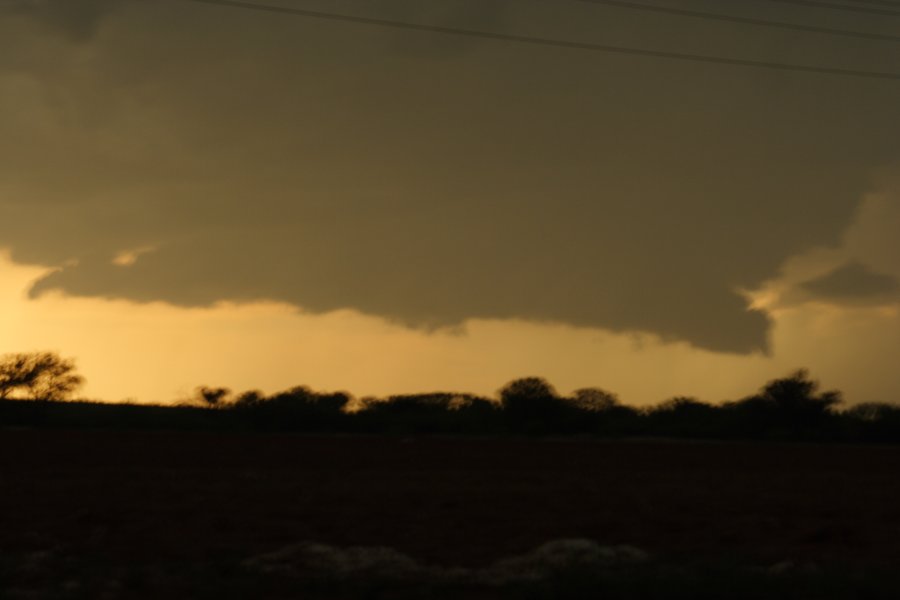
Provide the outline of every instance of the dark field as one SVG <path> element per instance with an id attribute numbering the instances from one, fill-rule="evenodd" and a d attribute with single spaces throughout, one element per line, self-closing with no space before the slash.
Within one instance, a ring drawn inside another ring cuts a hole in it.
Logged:
<path id="1" fill-rule="evenodd" d="M 223 580 L 235 576 L 227 565 L 306 540 L 338 546 L 389 546 L 429 564 L 477 566 L 524 552 L 557 538 L 589 538 L 604 544 L 629 544 L 648 551 L 655 561 L 677 564 L 744 564 L 764 567 L 788 560 L 827 568 L 888 570 L 900 560 L 900 447 L 639 441 L 355 437 L 27 431 L 1 431 L 0 436 L 0 548 L 6 591 L 67 583 L 70 592 L 101 576 L 142 568 L 173 568 L 184 577 L 211 577 L 217 567 Z"/>

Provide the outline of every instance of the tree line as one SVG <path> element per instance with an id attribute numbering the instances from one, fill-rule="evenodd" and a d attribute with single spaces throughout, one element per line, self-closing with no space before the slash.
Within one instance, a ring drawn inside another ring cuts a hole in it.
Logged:
<path id="1" fill-rule="evenodd" d="M 119 427 L 123 428 L 379 434 L 582 435 L 604 437 L 656 437 L 702 439 L 738 439 L 900 442 L 900 407 L 888 404 L 864 404 L 842 408 L 842 397 L 839 391 L 823 391 L 804 369 L 766 383 L 756 394 L 736 401 L 711 404 L 687 397 L 675 397 L 653 406 L 640 408 L 622 404 L 615 394 L 599 388 L 584 388 L 564 396 L 542 377 L 525 377 L 510 382 L 499 390 L 496 398 L 447 392 L 355 399 L 346 392 L 322 393 L 303 386 L 269 395 L 256 391 L 233 394 L 225 387 L 198 387 L 192 400 L 173 406 L 64 402 L 84 380 L 75 373 L 74 363 L 47 352 L 29 355 L 13 355 L 0 359 L 0 427 Z"/>

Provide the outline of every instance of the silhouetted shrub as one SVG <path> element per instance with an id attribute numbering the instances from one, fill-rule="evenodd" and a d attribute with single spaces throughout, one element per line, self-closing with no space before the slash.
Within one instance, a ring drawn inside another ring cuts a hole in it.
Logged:
<path id="1" fill-rule="evenodd" d="M 362 399 L 360 410 L 353 415 L 358 430 L 370 432 L 411 433 L 463 433 L 486 432 L 495 430 L 498 405 L 488 400 L 470 395 L 450 393 L 425 394 L 392 396 L 384 400 L 369 398 Z"/>
<path id="2" fill-rule="evenodd" d="M 142 405 L 125 403 L 117 404 L 79 401 L 67 402 L 36 402 L 24 400 L 0 400 L 0 427 L 29 427 L 54 429 L 88 428 L 93 429 L 161 430 L 219 431 L 234 428 L 224 411 L 213 411 L 197 406 L 176 406 Z"/>
<path id="3" fill-rule="evenodd" d="M 98 427 L 148 429 L 247 430 L 294 432 L 342 432 L 404 434 L 446 433 L 451 434 L 587 434 L 610 437 L 643 436 L 694 438 L 859 441 L 900 443 L 900 406 L 868 403 L 837 411 L 841 398 L 837 391 L 820 392 L 818 383 L 810 379 L 806 371 L 798 371 L 787 377 L 768 382 L 757 395 L 715 406 L 688 397 L 675 397 L 650 408 L 638 409 L 621 404 L 614 394 L 598 388 L 581 388 L 568 397 L 560 396 L 547 381 L 536 376 L 514 380 L 499 390 L 499 402 L 469 394 L 447 392 L 391 396 L 385 399 L 365 398 L 352 405 L 348 393 L 319 393 L 302 386 L 268 396 L 258 391 L 247 391 L 229 401 L 226 388 L 199 387 L 193 405 L 161 406 L 0 399 L 0 427 Z M 6 372 L 7 382 L 27 380 L 25 376 L 12 377 L 10 373 L 29 373 L 24 359 Z"/>
<path id="4" fill-rule="evenodd" d="M 265 400 L 265 396 L 261 391 L 255 390 L 243 392 L 237 396 L 232 404 L 233 407 L 238 408 L 248 408 L 257 404 Z"/>
<path id="5" fill-rule="evenodd" d="M 72 360 L 64 359 L 52 352 L 14 353 L 0 358 L 0 399 L 5 399 L 18 392 L 33 400 L 58 401 L 68 398 L 84 383 L 84 379 L 75 372 L 75 365 Z"/>
<path id="6" fill-rule="evenodd" d="M 272 431 L 296 431 L 305 432 L 341 430 L 346 418 L 345 409 L 350 400 L 350 395 L 343 393 L 335 393 L 323 394 L 314 392 L 306 387 L 296 387 L 269 397 L 263 397 L 259 392 L 248 392 L 240 395 L 232 405 L 230 410 L 244 423 L 260 429 Z"/>
<path id="7" fill-rule="evenodd" d="M 567 433 L 587 433 L 611 436 L 617 436 L 628 435 L 639 430 L 640 413 L 635 408 L 623 405 L 615 394 L 599 388 L 582 388 L 574 391 L 571 397 L 561 398 L 567 406 L 565 411 L 560 432 Z"/>
<path id="8" fill-rule="evenodd" d="M 721 434 L 721 409 L 688 397 L 675 397 L 645 411 L 646 430 L 656 435 L 680 437 L 715 437 Z"/>
<path id="9" fill-rule="evenodd" d="M 505 421 L 511 431 L 523 433 L 543 433 L 559 431 L 569 414 L 577 410 L 574 405 L 565 403 L 557 394 L 554 388 L 544 379 L 537 377 L 527 377 L 511 381 L 498 391 Z"/>
<path id="10" fill-rule="evenodd" d="M 220 407 L 225 404 L 227 397 L 232 393 L 230 389 L 221 387 L 217 388 L 202 386 L 195 389 L 195 397 L 198 404 L 202 406 L 206 406 L 212 408 Z"/>
<path id="11" fill-rule="evenodd" d="M 570 401 L 573 405 L 582 410 L 590 412 L 604 412 L 620 406 L 618 398 L 615 394 L 599 388 L 592 388 L 582 388 L 575 391 Z"/>
<path id="12" fill-rule="evenodd" d="M 866 403 L 849 408 L 841 414 L 845 427 L 845 437 L 849 439 L 884 443 L 888 442 L 895 443 L 900 442 L 900 406 L 881 403 Z"/>
<path id="13" fill-rule="evenodd" d="M 754 437 L 783 438 L 812 438 L 833 437 L 834 431 L 828 426 L 833 423 L 833 408 L 841 402 L 841 395 L 836 390 L 818 393 L 819 383 L 808 378 L 808 371 L 800 370 L 788 377 L 771 381 L 762 388 L 759 394 L 733 403 L 726 404 L 724 409 L 732 413 L 731 425 L 737 433 Z"/>

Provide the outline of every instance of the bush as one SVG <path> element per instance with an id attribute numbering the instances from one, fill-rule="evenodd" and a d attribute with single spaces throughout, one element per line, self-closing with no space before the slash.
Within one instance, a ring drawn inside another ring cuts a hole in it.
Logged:
<path id="1" fill-rule="evenodd" d="M 33 353 L 20 353 L 7 355 L 0 359 L 0 400 L 20 394 L 29 399 L 48 401 L 60 401 L 69 398 L 84 382 L 83 378 L 75 372 L 74 361 L 62 358 L 54 352 L 37 352 Z"/>

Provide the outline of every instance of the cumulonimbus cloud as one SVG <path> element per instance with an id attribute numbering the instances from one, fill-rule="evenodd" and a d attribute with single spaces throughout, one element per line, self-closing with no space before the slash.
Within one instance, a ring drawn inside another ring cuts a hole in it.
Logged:
<path id="1" fill-rule="evenodd" d="M 900 281 L 892 275 L 876 272 L 864 264 L 857 261 L 850 261 L 822 275 L 802 283 L 800 287 L 814 298 L 826 301 L 843 302 L 877 302 L 896 298 L 900 288 Z"/>
<path id="2" fill-rule="evenodd" d="M 0 0 L 0 17 L 13 15 L 32 19 L 49 27 L 54 30 L 62 32 L 72 40 L 81 41 L 88 39 L 93 36 L 99 23 L 107 15 L 119 4 L 126 0 Z"/>
<path id="3" fill-rule="evenodd" d="M 771 277 L 789 255 L 838 240 L 870 184 L 869 172 L 896 152 L 898 89 L 879 83 L 857 83 L 854 97 L 867 107 L 848 123 L 843 81 L 804 78 L 773 88 L 769 73 L 741 72 L 488 45 L 445 62 L 394 51 L 387 33 L 215 10 L 199 5 L 135 3 L 116 11 L 87 55 L 51 65 L 37 38 L 27 80 L 0 71 L 0 89 L 17 90 L 18 96 L 5 95 L 5 135 L 0 137 L 0 219 L 18 226 L 0 231 L 0 244 L 11 247 L 15 260 L 61 267 L 33 287 L 34 296 L 54 288 L 69 294 L 200 305 L 226 300 L 275 299 L 318 313 L 347 307 L 415 326 L 438 327 L 477 318 L 521 318 L 624 331 L 642 331 L 722 352 L 749 352 L 766 349 L 769 319 L 738 293 Z M 127 268 L 112 263 L 123 251 L 154 247 Z"/>

